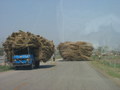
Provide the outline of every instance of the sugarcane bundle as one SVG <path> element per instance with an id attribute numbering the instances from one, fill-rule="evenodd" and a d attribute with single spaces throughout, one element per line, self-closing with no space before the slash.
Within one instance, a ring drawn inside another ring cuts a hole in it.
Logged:
<path id="1" fill-rule="evenodd" d="M 58 49 L 60 53 L 60 54 L 63 58 L 65 60 L 74 61 L 89 60 L 90 60 L 90 56 L 92 55 L 93 48 L 92 44 L 85 42 L 63 42 L 65 43 L 61 43 L 58 45 Z"/>
<path id="2" fill-rule="evenodd" d="M 44 62 L 48 61 L 50 59 L 54 52 L 54 45 L 53 41 L 50 41 L 39 35 L 31 34 L 33 33 L 20 31 L 18 32 L 13 32 L 6 40 L 3 44 L 5 52 L 6 52 L 7 58 L 10 61 L 12 61 L 12 56 L 17 53 L 17 54 L 22 53 L 26 53 L 26 50 L 29 46 L 29 48 L 32 52 L 37 60 L 40 60 Z"/>

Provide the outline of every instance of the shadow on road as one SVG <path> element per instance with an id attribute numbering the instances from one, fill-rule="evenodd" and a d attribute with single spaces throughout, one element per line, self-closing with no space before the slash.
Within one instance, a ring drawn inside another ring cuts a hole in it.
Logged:
<path id="1" fill-rule="evenodd" d="M 24 67 L 14 68 L 12 69 L 19 70 L 30 70 L 43 69 L 51 68 L 57 65 L 41 65 L 37 68 L 30 69 L 29 67 Z"/>
<path id="2" fill-rule="evenodd" d="M 41 65 L 40 64 L 39 69 L 51 68 L 57 66 L 55 65 Z"/>
<path id="3" fill-rule="evenodd" d="M 77 61 L 65 60 L 60 60 L 57 62 L 81 62 L 85 61 L 86 62 L 91 60 L 81 60 L 79 61 L 75 60 Z"/>

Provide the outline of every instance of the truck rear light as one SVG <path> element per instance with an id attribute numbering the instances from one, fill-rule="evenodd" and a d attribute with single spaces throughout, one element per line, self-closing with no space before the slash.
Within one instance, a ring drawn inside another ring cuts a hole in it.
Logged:
<path id="1" fill-rule="evenodd" d="M 21 58 L 23 57 L 21 56 L 20 56 Z"/>
<path id="2" fill-rule="evenodd" d="M 29 57 L 27 60 L 28 61 L 30 61 Z"/>

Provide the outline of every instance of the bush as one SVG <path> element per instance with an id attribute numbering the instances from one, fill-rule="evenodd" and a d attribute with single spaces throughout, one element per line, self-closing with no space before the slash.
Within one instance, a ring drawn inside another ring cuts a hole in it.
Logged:
<path id="1" fill-rule="evenodd" d="M 12 69 L 12 67 L 8 66 L 0 66 L 0 72 L 7 71 Z"/>

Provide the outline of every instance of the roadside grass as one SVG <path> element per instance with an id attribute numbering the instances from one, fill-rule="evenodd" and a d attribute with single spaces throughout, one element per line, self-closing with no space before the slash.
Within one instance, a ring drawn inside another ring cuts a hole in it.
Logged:
<path id="1" fill-rule="evenodd" d="M 12 70 L 13 68 L 9 66 L 1 66 L 0 64 L 0 72 L 9 71 L 7 70 Z"/>
<path id="2" fill-rule="evenodd" d="M 92 57 L 93 61 L 92 61 L 92 64 L 96 67 L 104 72 L 113 77 L 120 78 L 120 63 L 118 61 L 115 61 L 115 59 L 118 59 L 118 57 L 114 57 L 114 58 L 112 57 L 112 59 L 110 58 L 111 56 L 110 57 L 108 56 L 107 58 L 106 57 L 102 57 L 102 59 L 99 60 L 97 57 Z M 110 59 L 108 60 L 108 58 Z M 120 58 L 119 59 L 120 59 Z M 120 60 L 119 61 L 120 61 Z"/>

